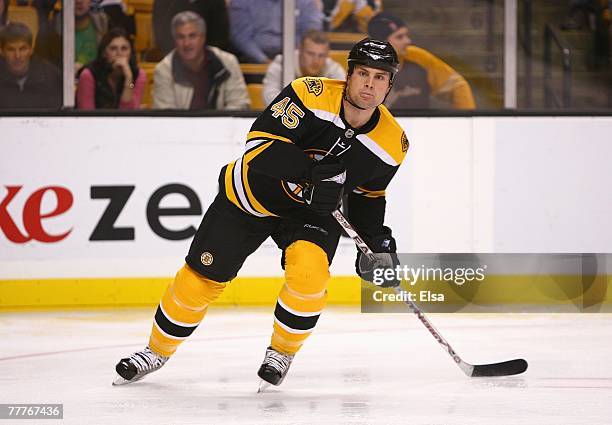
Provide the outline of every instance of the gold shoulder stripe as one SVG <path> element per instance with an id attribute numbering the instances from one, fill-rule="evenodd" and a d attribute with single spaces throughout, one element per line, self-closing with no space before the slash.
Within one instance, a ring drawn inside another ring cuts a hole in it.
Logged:
<path id="1" fill-rule="evenodd" d="M 338 114 L 340 109 L 340 105 L 344 88 L 345 82 L 341 80 L 335 80 L 324 78 L 304 77 L 294 80 L 291 84 L 293 89 L 298 97 L 307 108 L 317 115 L 317 111 L 322 111 L 326 113 Z"/>
<path id="2" fill-rule="evenodd" d="M 271 145 L 272 145 L 273 141 L 268 141 L 268 142 L 259 146 L 245 154 L 243 162 L 244 162 L 246 166 L 251 160 L 262 152 L 266 149 Z"/>
<path id="3" fill-rule="evenodd" d="M 354 191 L 354 193 L 370 198 L 374 198 L 385 197 L 386 195 L 386 191 L 384 190 L 371 190 L 361 187 L 357 187 Z"/>
<path id="4" fill-rule="evenodd" d="M 235 193 L 233 186 L 233 179 L 232 177 L 235 164 L 235 161 L 227 165 L 225 176 L 225 189 L 227 198 L 234 204 L 244 212 L 246 212 L 239 202 Z"/>
<path id="5" fill-rule="evenodd" d="M 274 134 L 261 131 L 250 131 L 247 135 L 247 141 L 257 138 L 262 138 L 278 140 L 289 143 L 294 143 L 293 141 L 285 137 L 276 135 Z"/>
<path id="6" fill-rule="evenodd" d="M 256 211 L 262 214 L 269 216 L 276 216 L 276 215 L 267 210 L 255 197 L 251 189 L 247 176 L 247 172 L 248 164 L 251 160 L 262 152 L 270 146 L 274 142 L 271 141 L 254 149 L 248 153 L 244 155 L 242 166 L 242 179 L 244 188 L 247 196 L 250 203 Z"/>
<path id="7" fill-rule="evenodd" d="M 408 149 L 408 142 L 406 137 L 404 131 L 384 105 L 380 105 L 381 116 L 378 125 L 371 131 L 367 135 L 363 140 L 358 137 L 363 142 L 368 138 L 366 146 L 380 157 L 382 160 L 391 165 L 399 165 L 403 160 Z M 371 146 L 367 146 L 368 142 Z"/>

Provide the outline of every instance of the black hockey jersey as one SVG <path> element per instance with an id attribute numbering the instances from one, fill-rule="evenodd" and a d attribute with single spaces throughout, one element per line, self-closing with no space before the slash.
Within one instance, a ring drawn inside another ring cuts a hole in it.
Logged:
<path id="1" fill-rule="evenodd" d="M 369 121 L 360 128 L 352 128 L 343 118 L 342 98 L 345 85 L 344 81 L 321 78 L 305 77 L 296 80 L 286 87 L 256 120 L 247 136 L 245 152 L 242 157 L 224 167 L 220 181 L 222 188 L 228 199 L 246 213 L 261 217 L 275 216 L 301 218 L 305 210 L 302 194 L 302 186 L 312 161 L 327 155 L 334 155 L 341 158 L 347 170 L 345 193 L 349 193 L 349 217 L 354 225 L 367 235 L 376 235 L 383 223 L 385 207 L 385 190 L 406 155 L 409 143 L 403 130 L 383 104 L 378 107 Z"/>

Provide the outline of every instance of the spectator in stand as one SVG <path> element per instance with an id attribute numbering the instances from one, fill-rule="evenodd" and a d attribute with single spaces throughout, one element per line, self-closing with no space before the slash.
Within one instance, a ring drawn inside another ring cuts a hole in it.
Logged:
<path id="1" fill-rule="evenodd" d="M 231 41 L 233 46 L 244 61 L 256 63 L 268 63 L 282 51 L 282 0 L 232 0 L 229 6 L 230 29 Z M 322 30 L 322 22 L 323 16 L 316 0 L 296 0 L 296 40 L 300 40 L 308 29 Z"/>
<path id="2" fill-rule="evenodd" d="M 18 22 L 8 24 L 3 30 L 0 39 L 0 49 L 2 53 L 0 60 L 0 109 L 15 109 L 60 108 L 62 103 L 62 82 L 59 70 L 50 64 L 33 56 L 32 33 L 26 25 Z"/>
<path id="3" fill-rule="evenodd" d="M 96 58 L 98 46 L 108 29 L 108 17 L 102 12 L 93 12 L 91 9 L 91 0 L 75 0 L 75 57 L 76 67 L 79 68 L 83 65 L 92 61 Z"/>
<path id="4" fill-rule="evenodd" d="M 207 45 L 217 47 L 223 50 L 229 50 L 229 27 L 228 14 L 225 0 L 154 0 L 153 5 L 153 25 L 157 47 L 161 50 L 162 55 L 166 55 L 175 47 L 173 38 L 171 32 L 171 21 L 174 16 L 180 12 L 187 11 L 191 11 L 196 13 L 204 19 L 207 28 L 206 35 Z"/>
<path id="5" fill-rule="evenodd" d="M 175 48 L 155 67 L 153 103 L 154 108 L 161 108 L 199 110 L 207 109 L 230 110 L 249 109 L 250 103 L 247 88 L 237 60 L 235 56 L 215 47 L 206 45 L 206 24 L 200 16 L 190 10 L 177 14 L 172 20 L 171 25 Z"/>
<path id="6" fill-rule="evenodd" d="M 57 2 L 57 0 L 32 0 L 31 5 L 36 8 L 39 24 L 39 31 L 46 32 L 49 22 L 49 18 L 54 10 Z"/>
<path id="7" fill-rule="evenodd" d="M 328 57 L 329 51 L 329 39 L 325 33 L 317 30 L 308 30 L 302 39 L 299 48 L 295 53 L 295 57 L 296 69 L 295 78 L 307 76 L 321 77 L 344 80 L 346 75 L 343 67 L 338 63 Z M 269 104 L 283 89 L 282 74 L 282 55 L 277 55 L 273 61 L 269 66 L 263 80 L 263 98 L 265 104 Z"/>
<path id="8" fill-rule="evenodd" d="M 367 33 L 367 26 L 371 18 L 382 10 L 382 0 L 322 0 L 325 23 L 325 28 L 330 31 L 360 32 Z"/>
<path id="9" fill-rule="evenodd" d="M 127 14 L 126 0 L 96 0 L 96 7 L 105 13 L 108 18 L 108 28 L 110 29 L 118 27 L 123 29 L 128 33 L 129 37 L 133 40 L 136 34 L 135 21 L 134 16 Z"/>
<path id="10" fill-rule="evenodd" d="M 7 24 L 7 16 L 8 10 L 9 0 L 0 0 L 0 30 L 6 26 Z"/>
<path id="11" fill-rule="evenodd" d="M 81 69 L 78 82 L 76 105 L 78 109 L 88 110 L 99 109 L 116 109 L 127 110 L 140 108 L 140 104 L 146 81 L 146 73 L 138 68 L 132 43 L 127 32 L 121 28 L 113 28 L 105 35 L 100 44 L 96 59 Z"/>
<path id="12" fill-rule="evenodd" d="M 560 26 L 562 30 L 590 30 L 593 36 L 592 43 L 592 51 L 587 60 L 587 63 L 590 68 L 595 68 L 608 67 L 610 63 L 610 26 L 612 19 L 612 0 L 569 0 L 569 14 L 568 21 Z"/>
<path id="13" fill-rule="evenodd" d="M 75 0 L 75 71 L 77 71 L 85 64 L 94 60 L 97 53 L 97 48 L 102 38 L 108 29 L 108 18 L 102 11 L 95 11 L 91 9 L 92 0 Z M 57 66 L 61 66 L 62 48 L 62 23 L 61 14 L 56 14 L 48 31 L 43 31 L 39 32 L 36 43 L 36 53 L 41 57 L 45 58 Z"/>
<path id="14" fill-rule="evenodd" d="M 408 30 L 404 21 L 394 15 L 384 12 L 373 17 L 369 22 L 368 29 L 370 37 L 389 42 L 395 49 L 400 60 L 400 70 L 395 76 L 392 88 L 385 102 L 386 107 L 397 109 L 429 109 L 432 96 L 455 109 L 475 109 L 475 104 L 470 86 L 464 78 L 446 63 L 426 50 L 412 45 Z"/>

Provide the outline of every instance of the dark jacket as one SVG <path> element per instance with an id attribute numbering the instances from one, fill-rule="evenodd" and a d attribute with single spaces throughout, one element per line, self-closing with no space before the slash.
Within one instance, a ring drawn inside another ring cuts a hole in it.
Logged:
<path id="1" fill-rule="evenodd" d="M 0 109 L 29 109 L 46 108 L 59 109 L 62 105 L 62 79 L 58 69 L 49 63 L 32 56 L 27 76 L 22 91 L 17 82 L 17 78 L 9 72 L 6 62 L 3 58 L 0 58 Z"/>

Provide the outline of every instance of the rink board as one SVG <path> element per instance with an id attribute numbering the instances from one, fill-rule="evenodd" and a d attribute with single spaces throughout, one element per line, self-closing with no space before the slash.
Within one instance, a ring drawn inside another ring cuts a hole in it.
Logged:
<path id="1" fill-rule="evenodd" d="M 29 118 L 0 117 L 0 134 L 9 146 L 0 159 L 0 197 L 3 201 L 0 237 L 0 308 L 43 306 L 132 305 L 153 303 L 182 264 L 192 233 L 216 193 L 218 172 L 224 164 L 240 156 L 252 118 L 73 117 Z M 475 118 L 400 118 L 411 145 L 407 158 L 388 191 L 387 220 L 402 252 L 612 252 L 612 226 L 608 225 L 612 209 L 612 173 L 608 158 L 612 157 L 612 143 L 601 136 L 612 134 L 612 117 L 479 117 Z M 230 285 L 220 302 L 228 304 L 265 304 L 275 297 L 282 282 L 278 249 L 269 241 L 245 263 L 238 280 Z M 343 239 L 331 270 L 330 303 L 357 304 L 360 287 L 353 276 L 355 250 L 350 240 Z M 105 216 L 112 200 L 116 217 Z M 177 215 L 168 215 L 168 209 L 180 210 Z M 499 288 L 503 293 L 512 293 L 511 288 Z"/>
<path id="2" fill-rule="evenodd" d="M 114 306 L 156 306 L 172 278 L 125 278 L 121 279 L 61 279 L 6 281 L 0 282 L 0 310 L 83 308 Z M 581 276 L 547 276 L 523 275 L 491 276 L 469 299 L 475 306 L 492 307 L 498 312 L 537 311 L 539 307 L 555 307 L 553 311 L 571 312 L 586 311 L 593 306 L 612 306 L 612 275 L 600 275 L 587 287 L 574 284 L 581 281 Z M 284 282 L 283 278 L 252 278 L 236 278 L 229 284 L 215 304 L 222 306 L 273 306 Z M 327 305 L 360 305 L 362 294 L 360 278 L 351 276 L 333 276 L 328 285 Z M 460 292 L 445 291 L 445 305 L 465 307 L 465 295 Z M 568 286 L 559 283 L 565 280 L 574 282 Z M 387 293 L 392 293 L 393 289 L 383 289 Z M 605 311 L 599 308 L 595 311 Z"/>

